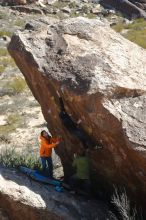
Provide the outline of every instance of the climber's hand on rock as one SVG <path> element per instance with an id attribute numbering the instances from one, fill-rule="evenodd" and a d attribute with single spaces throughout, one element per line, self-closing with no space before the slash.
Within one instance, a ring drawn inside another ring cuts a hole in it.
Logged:
<path id="1" fill-rule="evenodd" d="M 61 97 L 59 91 L 58 93 L 58 89 L 56 92 L 57 92 L 58 97 Z"/>

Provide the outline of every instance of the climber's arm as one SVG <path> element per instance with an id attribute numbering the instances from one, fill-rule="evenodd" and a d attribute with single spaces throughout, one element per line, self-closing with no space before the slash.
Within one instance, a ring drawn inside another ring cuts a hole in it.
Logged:
<path id="1" fill-rule="evenodd" d="M 43 146 L 46 148 L 52 148 L 56 147 L 59 143 L 59 141 L 58 141 L 54 143 L 49 144 L 51 143 L 48 143 L 47 145 L 47 143 Z"/>

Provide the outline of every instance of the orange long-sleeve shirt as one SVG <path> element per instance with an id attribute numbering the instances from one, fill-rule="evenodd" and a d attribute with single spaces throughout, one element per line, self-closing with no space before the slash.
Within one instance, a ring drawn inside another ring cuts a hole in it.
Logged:
<path id="1" fill-rule="evenodd" d="M 41 136 L 40 136 L 39 140 L 40 144 L 40 157 L 50 157 L 52 153 L 52 148 L 56 147 L 58 145 L 55 143 L 61 140 L 58 138 L 51 138 L 50 140 L 50 144 L 47 140 L 47 139 Z"/>

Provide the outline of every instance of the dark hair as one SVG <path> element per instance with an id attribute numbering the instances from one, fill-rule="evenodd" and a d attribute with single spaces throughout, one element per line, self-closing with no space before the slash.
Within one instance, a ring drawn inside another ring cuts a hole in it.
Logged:
<path id="1" fill-rule="evenodd" d="M 43 133 L 47 131 L 44 130 L 42 131 L 41 132 L 41 136 L 43 136 Z"/>
<path id="2" fill-rule="evenodd" d="M 44 129 L 42 132 L 41 130 L 41 136 L 44 137 L 43 133 L 46 132 L 48 135 L 47 139 L 49 140 L 51 137 Z"/>

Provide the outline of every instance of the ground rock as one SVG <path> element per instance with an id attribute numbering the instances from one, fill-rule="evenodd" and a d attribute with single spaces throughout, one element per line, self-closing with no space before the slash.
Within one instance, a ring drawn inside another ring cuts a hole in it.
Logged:
<path id="1" fill-rule="evenodd" d="M 91 20 L 79 17 L 80 18 L 69 19 L 61 22 L 48 20 L 35 21 L 30 24 L 34 27 L 31 31 L 27 30 L 19 31 L 13 36 L 8 48 L 10 53 L 23 74 L 35 97 L 41 105 L 43 114 L 53 135 L 61 135 L 63 140 L 56 150 L 61 158 L 64 169 L 65 176 L 71 175 L 71 164 L 73 159 L 73 155 L 81 145 L 84 137 L 84 142 L 89 149 L 89 153 L 92 160 L 92 165 L 94 180 L 99 180 L 99 176 L 103 177 L 106 183 L 105 188 L 107 188 L 107 183 L 125 186 L 138 198 L 144 203 L 145 199 L 146 191 L 145 185 L 146 181 L 146 138 L 145 140 L 146 129 L 146 54 L 145 50 L 132 43 L 113 31 L 108 25 L 103 23 L 99 20 Z M 76 132 L 70 130 L 59 116 L 60 108 L 57 91 L 59 91 L 63 99 L 66 110 L 74 122 L 78 122 L 78 127 Z M 79 133 L 83 134 L 81 139 Z"/>
<path id="2" fill-rule="evenodd" d="M 1 4 L 7 5 L 5 4 L 12 5 L 26 5 L 27 4 L 27 0 L 5 0 L 1 2 L 3 3 Z"/>
<path id="3" fill-rule="evenodd" d="M 35 7 L 21 6 L 11 6 L 11 9 L 16 10 L 23 13 L 28 13 L 28 14 L 32 13 L 37 14 L 43 14 L 43 11 L 40 9 Z"/>
<path id="4" fill-rule="evenodd" d="M 117 220 L 114 216 L 102 202 L 98 201 L 94 202 L 90 201 L 85 201 L 85 199 L 79 197 L 74 199 L 69 193 L 64 191 L 64 193 L 59 193 L 55 191 L 54 187 L 46 185 L 42 185 L 31 180 L 22 174 L 14 170 L 9 170 L 4 168 L 0 168 L 0 216 L 2 216 L 1 220 L 8 220 L 8 216 L 12 220 L 42 220 L 40 219 L 47 220 L 59 220 L 57 219 L 64 220 L 78 220 L 82 219 L 89 220 L 87 219 L 96 220 L 94 219 L 104 220 L 108 219 L 113 220 Z"/>

